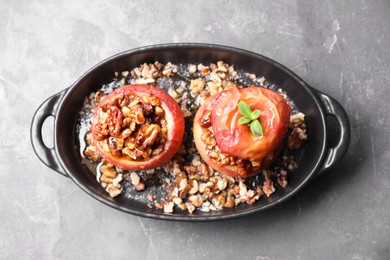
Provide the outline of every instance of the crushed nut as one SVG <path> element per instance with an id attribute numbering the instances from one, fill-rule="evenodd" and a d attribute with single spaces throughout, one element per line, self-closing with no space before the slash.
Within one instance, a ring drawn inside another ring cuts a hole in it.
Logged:
<path id="1" fill-rule="evenodd" d="M 113 177 L 114 179 L 117 175 L 117 172 L 113 166 L 111 166 L 111 167 L 105 164 L 100 167 L 100 169 L 101 173 L 105 176 L 112 179 Z"/>
<path id="2" fill-rule="evenodd" d="M 194 79 L 196 80 L 191 80 L 190 88 L 192 92 L 192 93 L 196 94 L 201 92 L 203 89 L 205 85 L 206 84 L 204 80 L 200 79 Z"/>
<path id="3" fill-rule="evenodd" d="M 171 213 L 173 212 L 174 202 L 172 201 L 166 201 L 164 204 L 164 212 L 167 213 Z"/>
<path id="4" fill-rule="evenodd" d="M 98 163 L 100 161 L 101 157 L 101 156 L 98 151 L 96 147 L 94 146 L 90 145 L 88 146 L 87 146 L 84 152 L 84 155 L 89 158 L 95 163 Z"/>
<path id="5" fill-rule="evenodd" d="M 245 180 L 223 175 L 215 171 L 200 158 L 194 147 L 183 144 L 175 157 L 160 169 L 155 169 L 139 172 L 132 172 L 124 171 L 109 164 L 102 159 L 97 149 L 92 145 L 92 136 L 90 132 L 85 135 L 86 147 L 82 153 L 95 164 L 103 161 L 100 170 L 100 184 L 112 197 L 120 195 L 123 191 L 121 184 L 124 174 L 138 192 L 147 188 L 140 176 L 159 174 L 161 169 L 170 175 L 162 178 L 167 188 L 168 198 L 157 200 L 153 194 L 148 197 L 153 206 L 167 213 L 173 213 L 176 208 L 191 214 L 197 209 L 206 212 L 235 207 L 241 203 L 253 204 L 263 196 L 269 196 L 275 191 L 274 180 L 277 187 L 286 188 L 289 173 L 297 167 L 297 163 L 289 156 L 283 155 L 281 166 L 272 172 L 264 171 L 256 184 L 251 184 Z M 147 160 L 163 152 L 168 131 L 164 110 L 159 99 L 149 96 L 119 96 L 108 105 L 97 111 L 100 116 L 99 124 L 93 126 L 99 132 L 98 141 L 104 151 L 117 156 L 125 156 L 134 160 Z M 133 69 L 115 73 L 117 86 L 127 83 L 148 84 L 163 88 L 178 102 L 187 120 L 191 120 L 197 109 L 205 102 L 206 98 L 225 89 L 236 87 L 240 79 L 250 80 L 262 87 L 269 87 L 264 77 L 258 77 L 254 74 L 236 71 L 234 67 L 223 61 L 208 64 L 190 64 L 183 66 L 170 63 L 145 63 Z M 239 170 L 244 172 L 249 169 L 260 169 L 261 161 L 252 161 L 231 156 L 222 152 L 218 146 L 211 127 L 211 117 L 212 111 L 205 111 L 200 123 L 203 128 L 201 139 L 205 146 L 207 155 L 215 159 L 219 165 L 226 165 L 237 166 Z M 307 138 L 305 119 L 303 113 L 296 113 L 290 117 L 290 129 L 287 144 L 289 149 L 299 149 Z M 88 114 L 88 109 L 94 111 L 97 105 L 108 92 L 103 89 L 90 94 L 85 100 L 83 106 L 87 109 L 79 113 L 84 115 Z M 287 100 L 286 94 L 278 88 L 277 92 Z M 176 80 L 183 74 L 179 73 L 187 73 L 185 80 Z"/>

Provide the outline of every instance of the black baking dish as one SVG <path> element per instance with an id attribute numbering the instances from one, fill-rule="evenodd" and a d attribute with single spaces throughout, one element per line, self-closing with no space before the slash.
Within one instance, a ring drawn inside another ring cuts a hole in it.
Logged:
<path id="1" fill-rule="evenodd" d="M 314 177 L 335 165 L 343 156 L 349 146 L 350 128 L 348 117 L 341 105 L 333 98 L 312 88 L 290 70 L 278 63 L 262 55 L 236 48 L 210 44 L 185 43 L 148 46 L 126 51 L 109 58 L 103 61 L 88 71 L 70 87 L 48 98 L 37 110 L 33 118 L 31 128 L 31 139 L 34 150 L 41 161 L 52 169 L 72 179 L 77 185 L 94 198 L 116 209 L 135 215 L 159 219 L 185 221 L 203 221 L 220 220 L 243 216 L 266 209 L 274 205 L 281 203 L 295 194 Z M 245 204 L 240 205 L 235 208 L 209 212 L 196 211 L 192 214 L 186 213 L 176 213 L 168 214 L 158 209 L 148 207 L 145 203 L 122 196 L 112 198 L 104 191 L 86 166 L 82 164 L 76 142 L 75 133 L 76 119 L 81 108 L 85 97 L 113 78 L 114 71 L 123 71 L 140 65 L 145 62 L 200 63 L 206 64 L 222 60 L 243 70 L 263 76 L 271 83 L 281 86 L 295 104 L 306 116 L 306 121 L 309 136 L 302 161 L 285 189 L 280 189 L 268 198 L 264 198 L 251 205 Z M 49 116 L 54 116 L 54 147 L 50 148 L 45 145 L 42 138 L 42 125 Z M 340 133 L 337 140 L 328 140 L 329 127 L 326 119 L 327 115 L 337 119 Z"/>

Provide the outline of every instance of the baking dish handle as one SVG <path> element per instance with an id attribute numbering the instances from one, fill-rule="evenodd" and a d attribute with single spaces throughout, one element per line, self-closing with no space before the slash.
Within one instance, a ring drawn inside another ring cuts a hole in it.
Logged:
<path id="1" fill-rule="evenodd" d="M 32 145 L 35 153 L 38 157 L 45 165 L 63 175 L 67 176 L 62 167 L 59 161 L 54 147 L 50 148 L 44 143 L 42 135 L 42 126 L 46 119 L 52 116 L 55 120 L 57 110 L 60 102 L 68 89 L 64 90 L 50 97 L 39 106 L 34 115 L 32 121 L 30 131 L 30 136 Z"/>
<path id="2" fill-rule="evenodd" d="M 340 133 L 338 142 L 334 146 L 328 147 L 327 154 L 323 163 L 320 169 L 317 174 L 318 176 L 333 167 L 336 163 L 340 161 L 346 152 L 349 146 L 351 132 L 349 120 L 347 115 L 344 109 L 338 101 L 331 97 L 317 90 L 315 90 L 322 103 L 325 110 L 327 116 L 333 116 L 337 121 L 339 125 L 339 129 Z"/>

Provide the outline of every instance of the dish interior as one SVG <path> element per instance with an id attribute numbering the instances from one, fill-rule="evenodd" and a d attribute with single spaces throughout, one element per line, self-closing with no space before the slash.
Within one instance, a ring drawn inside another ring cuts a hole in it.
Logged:
<path id="1" fill-rule="evenodd" d="M 318 169 L 322 162 L 326 148 L 326 132 L 324 116 L 319 103 L 312 90 L 294 74 L 277 63 L 262 56 L 252 53 L 226 47 L 183 45 L 175 45 L 138 49 L 120 54 L 101 63 L 82 76 L 68 91 L 62 102 L 55 120 L 55 147 L 63 167 L 67 173 L 82 189 L 95 198 L 110 206 L 132 214 L 155 218 L 183 220 L 205 220 L 229 218 L 244 215 L 267 208 L 289 197 L 299 190 Z M 101 87 L 105 83 L 111 82 L 115 71 L 124 71 L 138 66 L 143 63 L 153 63 L 157 61 L 164 63 L 171 62 L 176 64 L 183 63 L 201 63 L 206 64 L 222 60 L 232 65 L 237 69 L 241 69 L 254 74 L 264 76 L 268 82 L 281 87 L 293 101 L 297 108 L 306 115 L 307 133 L 309 137 L 304 146 L 294 156 L 299 158 L 298 168 L 294 170 L 286 188 L 278 190 L 269 197 L 261 199 L 253 204 L 241 204 L 234 208 L 208 212 L 196 211 L 192 214 L 186 213 L 177 213 L 167 214 L 158 209 L 148 207 L 144 202 L 124 196 L 112 198 L 104 191 L 96 181 L 95 177 L 81 161 L 75 128 L 77 123 L 78 114 L 83 104 L 84 98 Z"/>

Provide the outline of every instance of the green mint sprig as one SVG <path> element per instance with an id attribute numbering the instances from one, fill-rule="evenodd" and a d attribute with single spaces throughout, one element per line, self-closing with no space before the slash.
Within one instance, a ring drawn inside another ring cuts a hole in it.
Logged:
<path id="1" fill-rule="evenodd" d="M 249 124 L 250 129 L 253 134 L 257 136 L 262 136 L 263 134 L 263 130 L 259 120 L 258 119 L 261 113 L 261 111 L 257 109 L 253 111 L 252 110 L 250 106 L 245 102 L 244 101 L 240 101 L 238 105 L 239 113 L 244 117 L 241 117 L 238 121 L 239 124 Z"/>

